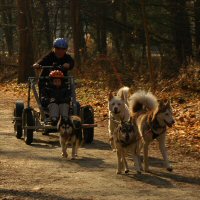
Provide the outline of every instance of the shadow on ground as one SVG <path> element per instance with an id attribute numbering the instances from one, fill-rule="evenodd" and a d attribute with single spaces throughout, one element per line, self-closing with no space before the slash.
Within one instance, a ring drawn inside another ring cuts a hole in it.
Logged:
<path id="1" fill-rule="evenodd" d="M 1 189 L 0 187 L 0 195 L 1 197 L 5 197 L 6 200 L 8 196 L 10 200 L 12 196 L 12 199 L 23 199 L 27 198 L 34 199 L 39 199 L 58 200 L 90 200 L 92 199 L 84 198 L 70 198 L 62 197 L 58 195 L 44 193 L 42 192 L 32 191 L 26 190 L 22 191 L 10 189 Z"/>
<path id="2" fill-rule="evenodd" d="M 154 172 L 155 170 L 148 173 L 137 174 L 134 172 L 123 176 L 126 176 L 132 179 L 148 184 L 156 186 L 159 188 L 174 188 L 174 187 L 171 181 L 172 180 L 176 182 L 180 182 L 199 186 L 200 184 L 200 178 L 196 177 L 195 179 L 195 177 L 185 176 L 173 173 L 174 172 Z"/>
<path id="3" fill-rule="evenodd" d="M 111 150 L 111 148 L 109 144 L 103 141 L 99 140 L 95 140 L 90 144 L 84 144 L 83 147 L 89 149 L 106 150 Z"/>

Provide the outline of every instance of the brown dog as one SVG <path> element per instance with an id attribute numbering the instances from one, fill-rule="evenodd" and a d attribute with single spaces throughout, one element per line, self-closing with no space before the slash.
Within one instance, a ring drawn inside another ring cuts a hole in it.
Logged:
<path id="1" fill-rule="evenodd" d="M 81 119 L 77 116 L 71 116 L 68 122 L 69 123 L 64 123 L 61 119 L 58 124 L 58 129 L 60 133 L 60 143 L 62 150 L 62 156 L 64 157 L 68 157 L 67 150 L 67 145 L 70 144 L 72 145 L 72 159 L 76 159 L 75 158 L 77 155 L 78 151 L 78 147 L 80 146 L 82 139 L 81 123 Z"/>
<path id="2" fill-rule="evenodd" d="M 149 93 L 147 93 L 143 91 L 138 91 L 131 96 L 130 99 L 129 104 L 130 102 L 130 108 L 132 112 L 131 117 L 132 115 L 132 121 L 135 122 L 138 128 L 139 133 L 143 140 L 144 144 L 144 169 L 145 171 L 149 171 L 148 157 L 148 152 L 149 144 L 155 139 L 157 139 L 159 143 L 159 147 L 164 160 L 165 166 L 166 167 L 168 171 L 172 171 L 172 167 L 169 162 L 166 148 L 165 143 L 166 131 L 167 127 L 171 127 L 175 122 L 173 118 L 172 109 L 169 101 L 162 101 L 158 102 L 155 96 L 148 92 Z"/>
<path id="3" fill-rule="evenodd" d="M 139 155 L 140 150 L 141 146 L 141 141 L 139 137 L 138 131 L 136 126 L 129 122 L 120 122 L 114 132 L 113 137 L 116 145 L 118 162 L 117 169 L 117 174 L 121 174 L 122 170 L 122 167 L 124 167 L 124 172 L 126 173 L 130 172 L 129 171 L 128 165 L 126 159 L 126 154 L 129 153 L 133 159 L 135 164 L 135 168 L 137 172 L 137 173 L 141 173 L 141 167 Z"/>

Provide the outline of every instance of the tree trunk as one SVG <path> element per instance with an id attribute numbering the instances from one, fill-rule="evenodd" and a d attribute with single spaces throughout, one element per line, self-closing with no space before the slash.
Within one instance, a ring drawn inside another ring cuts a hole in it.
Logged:
<path id="1" fill-rule="evenodd" d="M 99 52 L 100 54 L 101 48 L 101 43 L 100 30 L 101 26 L 100 28 L 100 17 L 99 19 L 98 15 L 96 15 L 96 48 L 97 52 Z"/>
<path id="2" fill-rule="evenodd" d="M 107 37 L 106 24 L 105 20 L 102 19 L 101 22 L 101 29 L 100 33 L 101 37 L 101 53 L 106 55 L 107 53 Z M 103 13 L 105 14 L 102 16 L 106 16 L 106 12 L 104 11 Z"/>
<path id="3" fill-rule="evenodd" d="M 125 61 L 123 52 L 123 48 L 121 44 L 122 39 L 123 37 L 122 38 L 122 33 L 119 28 L 118 26 L 114 26 L 112 29 L 112 37 L 113 43 L 115 47 L 115 50 L 119 59 L 119 61 L 122 67 L 123 66 L 125 65 Z M 117 17 L 116 8 L 114 8 L 113 13 L 113 18 L 116 22 L 117 21 Z M 118 5 L 118 2 L 116 2 L 116 5 Z"/>
<path id="4" fill-rule="evenodd" d="M 145 35 L 146 39 L 147 55 L 147 59 L 148 65 L 150 72 L 150 78 L 152 90 L 155 90 L 155 86 L 154 73 L 154 68 L 152 64 L 151 48 L 150 41 L 150 37 L 149 32 L 147 19 L 145 11 L 145 5 L 144 0 L 140 0 L 142 15 L 144 27 Z"/>
<path id="5" fill-rule="evenodd" d="M 107 27 L 105 17 L 107 14 L 107 8 L 105 3 L 103 2 L 97 2 L 96 6 L 95 7 L 96 15 L 95 13 L 96 30 L 96 45 L 97 51 L 101 54 L 107 55 Z"/>
<path id="6" fill-rule="evenodd" d="M 81 53 L 80 55 L 81 47 L 81 34 L 80 23 L 81 25 L 80 18 L 80 4 L 79 0 L 71 0 L 70 2 L 71 16 L 71 20 L 73 36 L 73 41 L 74 53 L 75 63 L 78 69 L 79 68 L 80 70 L 81 66 Z"/>
<path id="7" fill-rule="evenodd" d="M 196 0 L 194 6 L 194 11 L 195 27 L 195 37 L 196 53 L 196 58 L 199 62 L 200 60 L 200 0 Z"/>
<path id="8" fill-rule="evenodd" d="M 133 57 L 131 51 L 129 37 L 130 39 L 129 34 L 127 30 L 124 30 L 122 33 L 122 38 L 123 48 L 123 52 L 125 60 L 128 65 L 128 63 L 132 64 L 133 62 Z M 127 10 L 127 4 L 128 4 L 127 0 L 124 0 L 120 2 L 121 4 L 121 19 L 122 25 L 123 23 L 126 27 L 128 23 Z"/>
<path id="9" fill-rule="evenodd" d="M 3 28 L 6 42 L 8 52 L 9 56 L 12 56 L 14 47 L 13 42 L 13 27 L 11 26 L 6 26 Z M 7 9 L 6 10 L 1 12 L 1 16 L 3 23 L 7 25 L 8 24 L 12 24 L 12 21 L 13 19 L 11 10 Z M 1 5 L 5 6 L 6 4 L 5 0 L 0 0 Z M 10 6 L 13 2 L 12 0 L 11 1 L 7 1 L 7 4 L 8 2 Z"/>
<path id="10" fill-rule="evenodd" d="M 107 52 L 107 34 L 106 25 L 106 21 L 103 17 L 107 15 L 107 13 L 106 8 L 103 10 L 102 11 L 103 16 L 101 18 L 100 33 L 101 46 L 100 53 L 105 54 L 106 56 Z"/>
<path id="11" fill-rule="evenodd" d="M 191 57 L 192 55 L 192 39 L 191 34 L 189 17 L 186 8 L 186 0 L 179 0 L 175 1 L 171 0 L 171 5 L 170 5 L 172 9 L 171 10 L 172 20 L 174 24 L 174 26 L 172 26 L 173 39 L 175 46 L 176 54 L 179 65 L 186 64 L 187 64 L 187 58 Z"/>
<path id="12" fill-rule="evenodd" d="M 60 10 L 60 38 L 64 38 L 65 27 L 65 23 L 64 19 L 65 15 L 64 16 L 65 12 L 64 14 L 65 10 L 66 9 L 62 8 Z M 63 4 L 63 1 L 62 2 Z"/>
<path id="13" fill-rule="evenodd" d="M 32 27 L 32 22 L 30 6 L 31 1 L 29 0 L 23 1 L 25 0 L 17 0 L 18 18 L 19 38 L 19 62 L 18 79 L 18 83 L 22 83 L 26 82 L 29 76 L 33 75 L 33 71 L 31 67 L 33 63 L 34 59 L 33 51 L 33 47 L 32 40 L 33 42 L 32 32 L 33 28 Z"/>
<path id="14" fill-rule="evenodd" d="M 40 2 L 42 9 L 43 13 L 44 29 L 45 34 L 46 38 L 47 45 L 50 50 L 52 46 L 52 30 L 50 29 L 49 16 L 49 10 L 47 6 L 47 1 L 45 0 L 44 0 L 40 1 Z"/>

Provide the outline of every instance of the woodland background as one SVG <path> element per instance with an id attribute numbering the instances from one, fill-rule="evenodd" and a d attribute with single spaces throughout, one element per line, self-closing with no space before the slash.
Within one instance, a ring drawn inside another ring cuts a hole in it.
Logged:
<path id="1" fill-rule="evenodd" d="M 181 73 L 180 69 L 187 70 L 189 65 L 193 65 L 192 73 L 200 73 L 195 65 L 200 59 L 200 0 L 103 0 L 41 0 L 0 0 L 0 67 L 7 66 L 14 66 L 18 71 L 18 82 L 26 82 L 28 76 L 33 73 L 30 67 L 37 59 L 51 50 L 53 38 L 62 37 L 67 38 L 70 44 L 69 52 L 74 56 L 76 63 L 76 69 L 83 72 L 95 70 L 100 77 L 105 74 L 112 76 L 112 80 L 116 78 L 116 73 L 120 74 L 128 82 L 132 79 L 130 75 L 136 74 L 144 77 L 151 81 L 155 81 L 159 78 L 170 78 L 177 76 Z"/>
<path id="2" fill-rule="evenodd" d="M 177 145 L 186 153 L 191 153 L 199 158 L 200 146 L 200 64 L 200 0 L 70 0 L 0 0 L 0 88 L 7 97 L 27 99 L 27 88 L 26 84 L 28 76 L 33 75 L 32 64 L 52 49 L 52 43 L 55 38 L 60 37 L 68 38 L 69 44 L 69 53 L 74 57 L 76 64 L 73 72 L 77 80 L 77 96 L 82 105 L 90 103 L 94 108 L 97 122 L 107 120 L 107 96 L 110 90 L 115 90 L 124 85 L 132 87 L 134 91 L 138 89 L 151 89 L 158 98 L 170 98 L 172 102 L 176 123 L 175 127 L 169 131 L 168 144 Z"/>

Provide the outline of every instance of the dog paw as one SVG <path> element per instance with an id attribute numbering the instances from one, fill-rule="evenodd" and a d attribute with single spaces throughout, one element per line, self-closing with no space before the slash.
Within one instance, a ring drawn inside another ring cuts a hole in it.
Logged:
<path id="1" fill-rule="evenodd" d="M 61 154 L 61 155 L 63 158 L 67 158 L 68 156 L 68 154 L 64 153 Z"/>
<path id="2" fill-rule="evenodd" d="M 121 174 L 121 171 L 116 171 L 116 174 Z"/>
<path id="3" fill-rule="evenodd" d="M 129 172 L 129 170 L 127 168 L 125 171 L 125 174 L 128 174 Z"/>
<path id="4" fill-rule="evenodd" d="M 118 151 L 116 149 L 112 149 L 113 153 L 114 152 Z"/>
<path id="5" fill-rule="evenodd" d="M 168 167 L 167 169 L 170 173 L 171 171 L 172 173 L 173 169 L 172 167 Z"/>
<path id="6" fill-rule="evenodd" d="M 144 172 L 149 173 L 150 172 L 149 168 L 145 168 L 144 171 Z"/>
<path id="7" fill-rule="evenodd" d="M 141 174 L 142 172 L 141 171 L 137 171 L 137 174 Z"/>

